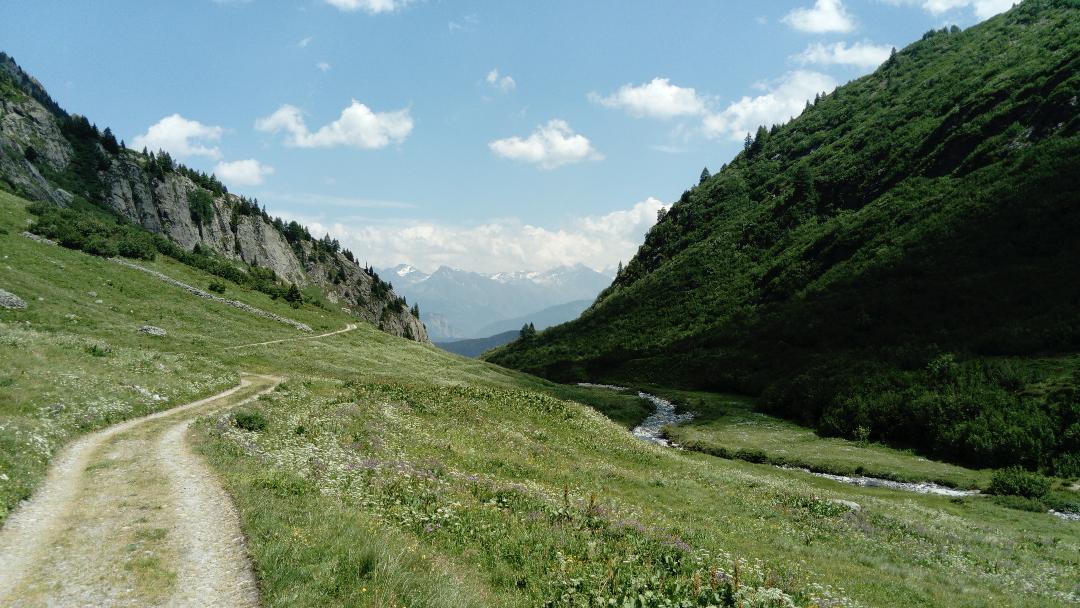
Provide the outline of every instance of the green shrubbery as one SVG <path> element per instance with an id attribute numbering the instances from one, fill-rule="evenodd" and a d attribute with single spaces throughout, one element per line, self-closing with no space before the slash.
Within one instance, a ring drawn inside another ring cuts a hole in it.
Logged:
<path id="1" fill-rule="evenodd" d="M 243 430 L 258 432 L 267 429 L 268 421 L 265 415 L 258 411 L 243 409 L 235 411 L 234 417 L 234 421 L 237 427 Z"/>
<path id="2" fill-rule="evenodd" d="M 1047 495 L 1051 488 L 1050 480 L 1039 474 L 1026 471 L 1018 467 L 1010 467 L 996 471 L 987 492 L 995 495 L 1006 496 L 1017 496 L 1030 499 L 1041 499 Z"/>

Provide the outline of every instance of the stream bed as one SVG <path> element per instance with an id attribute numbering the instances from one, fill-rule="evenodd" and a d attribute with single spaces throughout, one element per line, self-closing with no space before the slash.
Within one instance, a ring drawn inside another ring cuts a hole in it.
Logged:
<path id="1" fill-rule="evenodd" d="M 980 490 L 963 490 L 929 482 L 902 482 L 879 478 L 863 476 L 847 476 L 816 472 L 800 467 L 777 467 L 789 470 L 795 470 L 819 477 L 833 480 L 842 483 L 864 487 L 877 487 L 922 494 L 930 494 L 954 497 L 972 496 L 981 494 Z M 676 414 L 674 403 L 655 395 L 639 391 L 638 396 L 651 402 L 657 409 L 639 425 L 632 430 L 632 434 L 642 440 L 666 447 L 678 448 L 662 436 L 663 426 L 684 423 L 693 419 L 693 414 L 689 413 Z M 603 384 L 578 383 L 582 387 L 622 391 L 631 390 L 627 387 Z M 1080 514 L 1050 510 L 1050 514 L 1067 521 L 1080 521 Z"/>

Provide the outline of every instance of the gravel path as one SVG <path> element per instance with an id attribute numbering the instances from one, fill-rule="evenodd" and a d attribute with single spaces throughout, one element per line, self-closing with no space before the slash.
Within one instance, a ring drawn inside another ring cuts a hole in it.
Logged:
<path id="1" fill-rule="evenodd" d="M 301 340 L 312 340 L 331 336 L 355 330 L 359 326 L 356 324 L 347 324 L 345 328 L 338 330 L 314 336 L 305 336 L 289 338 L 239 345 L 227 347 L 225 350 L 229 350 L 276 344 L 285 342 Z"/>
<path id="2" fill-rule="evenodd" d="M 258 606 L 257 587 L 246 554 L 237 514 L 230 500 L 206 466 L 190 450 L 183 439 L 192 419 L 227 406 L 250 401 L 274 389 L 282 379 L 268 376 L 243 375 L 240 385 L 208 398 L 113 426 L 77 439 L 56 458 L 48 476 L 32 499 L 11 515 L 0 534 L 0 606 Z"/>

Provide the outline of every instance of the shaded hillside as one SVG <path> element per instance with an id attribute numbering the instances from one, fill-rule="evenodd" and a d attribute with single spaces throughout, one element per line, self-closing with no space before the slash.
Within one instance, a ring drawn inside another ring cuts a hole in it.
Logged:
<path id="1" fill-rule="evenodd" d="M 1075 391 L 1080 375 L 1069 365 L 1031 365 L 1028 356 L 1075 352 L 1080 346 L 1080 276 L 1075 269 L 1080 249 L 1080 11 L 1075 0 L 1031 0 L 970 30 L 935 30 L 893 56 L 875 72 L 823 96 L 787 125 L 760 129 L 750 145 L 714 176 L 685 194 L 650 232 L 633 261 L 580 320 L 548 330 L 527 343 L 512 343 L 488 357 L 494 362 L 560 379 L 645 382 L 762 393 L 769 408 L 832 433 L 912 443 L 940 456 L 983 465 L 1018 462 L 1068 475 L 1080 474 L 1080 406 Z"/>
<path id="2" fill-rule="evenodd" d="M 135 226 L 168 238 L 142 248 L 149 255 L 158 252 L 180 258 L 234 282 L 284 295 L 290 286 L 313 287 L 326 294 L 329 305 L 346 307 L 355 315 L 395 335 L 426 341 L 427 332 L 405 303 L 373 270 L 364 268 L 335 240 L 313 238 L 305 227 L 270 216 L 257 202 L 231 193 L 215 178 L 179 165 L 166 153 L 128 150 L 108 129 L 101 130 L 82 116 L 65 113 L 34 78 L 28 75 L 7 55 L 0 53 L 0 187 L 25 197 L 51 204 L 37 209 L 51 214 L 34 230 L 55 229 L 51 235 L 63 244 L 104 255 L 133 254 L 116 248 L 123 225 Z M 65 209 L 63 213 L 50 213 L 57 207 Z"/>

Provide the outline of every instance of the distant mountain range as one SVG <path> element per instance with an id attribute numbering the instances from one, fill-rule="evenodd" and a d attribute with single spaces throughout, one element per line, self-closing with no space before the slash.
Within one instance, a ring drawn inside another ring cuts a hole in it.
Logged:
<path id="1" fill-rule="evenodd" d="M 576 318 L 611 281 L 613 277 L 579 264 L 558 267 L 542 272 L 525 271 L 484 274 L 442 266 L 430 275 L 406 263 L 392 268 L 378 270 L 379 275 L 394 285 L 395 291 L 420 306 L 421 316 L 434 340 L 481 338 L 520 327 L 523 323 L 532 322 L 539 328 L 554 325 Z"/>

